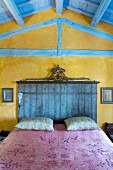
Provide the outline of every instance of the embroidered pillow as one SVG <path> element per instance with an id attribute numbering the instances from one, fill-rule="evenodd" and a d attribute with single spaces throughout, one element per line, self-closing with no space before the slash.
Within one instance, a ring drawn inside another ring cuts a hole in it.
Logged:
<path id="1" fill-rule="evenodd" d="M 67 130 L 87 130 L 94 129 L 98 129 L 99 127 L 95 122 L 95 121 L 88 117 L 80 116 L 82 117 L 73 117 L 65 120 L 66 126 L 67 126 Z"/>
<path id="2" fill-rule="evenodd" d="M 43 117 L 31 117 L 23 119 L 14 127 L 23 129 L 36 130 L 48 130 L 49 131 L 54 130 L 53 125 L 53 120 L 49 118 Z"/>

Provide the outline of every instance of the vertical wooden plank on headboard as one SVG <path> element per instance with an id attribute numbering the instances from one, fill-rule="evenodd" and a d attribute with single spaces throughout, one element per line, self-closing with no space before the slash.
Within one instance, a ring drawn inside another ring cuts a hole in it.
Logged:
<path id="1" fill-rule="evenodd" d="M 36 115 L 38 116 L 42 116 L 42 114 L 43 102 L 42 104 L 43 99 L 42 90 L 43 84 L 37 84 L 36 87 Z"/>
<path id="2" fill-rule="evenodd" d="M 49 84 L 49 116 L 54 119 L 55 117 L 54 111 L 55 109 L 54 108 L 56 103 L 55 102 L 54 98 L 55 88 L 55 84 Z"/>
<path id="3" fill-rule="evenodd" d="M 54 97 L 55 103 L 54 113 L 55 115 L 55 119 L 59 119 L 59 114 L 61 114 L 60 110 L 61 106 L 60 104 L 61 102 L 61 98 L 60 94 L 61 88 L 61 84 L 56 84 L 55 87 L 55 93 Z"/>
<path id="4" fill-rule="evenodd" d="M 70 87 L 71 98 L 71 102 L 70 106 L 71 112 L 69 117 L 74 117 L 78 112 L 78 100 L 77 96 L 78 92 L 78 88 L 75 84 L 71 84 Z"/>
<path id="5" fill-rule="evenodd" d="M 29 111 L 29 116 L 33 115 L 32 114 L 31 112 L 30 101 L 30 96 L 32 96 L 28 94 L 30 94 L 30 84 L 24 84 L 24 99 L 23 97 L 24 103 L 24 114 L 26 118 L 28 114 Z"/>
<path id="6" fill-rule="evenodd" d="M 91 104 L 92 106 L 92 101 L 90 100 L 92 100 L 91 96 L 92 96 L 91 88 L 91 84 L 86 84 L 85 87 L 85 112 L 87 116 L 88 114 L 91 118 L 92 116 L 91 117 L 92 113 L 92 107 Z"/>
<path id="7" fill-rule="evenodd" d="M 77 114 L 81 113 L 82 114 L 86 113 L 85 112 L 85 106 L 84 108 L 85 102 L 85 97 L 83 96 L 85 96 L 84 92 L 85 94 L 84 84 L 80 84 L 78 87 L 78 97 L 79 95 L 78 103 L 79 101 L 78 105 L 79 105 L 78 109 L 78 113 Z"/>
<path id="8" fill-rule="evenodd" d="M 91 88 L 92 87 L 91 91 L 92 89 L 92 96 L 91 94 L 92 102 L 91 106 L 92 108 L 92 118 L 95 120 L 97 120 L 97 114 L 94 113 L 97 113 L 98 109 L 97 111 L 97 85 L 96 84 L 92 84 Z"/>
<path id="9" fill-rule="evenodd" d="M 73 111 L 72 115 L 73 117 L 78 114 L 79 104 L 79 99 L 78 88 L 79 88 L 78 84 L 73 84 L 73 90 L 72 95 L 73 93 L 72 97 L 72 101 Z"/>
<path id="10" fill-rule="evenodd" d="M 42 110 L 42 116 L 45 116 L 45 118 L 47 114 L 49 118 L 49 110 L 48 105 L 49 107 L 48 102 L 48 87 L 49 89 L 48 84 L 43 84 L 42 89 L 42 91 L 43 95 L 42 93 L 43 97 L 42 102 L 43 103 L 42 107 L 43 105 Z"/>
<path id="11" fill-rule="evenodd" d="M 67 95 L 66 100 L 66 111 L 67 117 L 71 117 L 71 112 L 72 114 L 71 110 L 71 106 L 70 108 L 72 100 L 71 97 L 72 88 L 71 90 L 71 85 L 70 83 L 67 87 L 67 93 L 66 97 Z"/>
<path id="12" fill-rule="evenodd" d="M 36 92 L 37 88 L 36 90 L 36 84 L 30 84 L 30 93 L 32 93 L 28 96 L 30 96 L 30 109 L 31 113 L 30 113 L 32 117 L 32 115 L 36 116 L 37 112 L 36 114 L 36 108 L 37 102 L 36 104 L 36 99 L 37 95 L 36 97 L 37 90 Z"/>
<path id="13" fill-rule="evenodd" d="M 18 118 L 19 120 L 23 118 L 24 113 L 23 112 L 24 103 L 23 102 L 23 96 L 22 99 L 20 105 L 18 101 Z M 19 93 L 24 91 L 24 87 L 23 84 L 19 84 L 18 87 L 18 95 Z"/>
<path id="14" fill-rule="evenodd" d="M 61 93 L 60 97 L 61 95 L 61 99 L 60 106 L 61 104 L 60 114 L 60 118 L 62 114 L 63 118 L 66 118 L 66 106 L 67 108 L 66 104 L 67 92 L 67 84 L 62 84 L 60 85 L 61 87 Z"/>

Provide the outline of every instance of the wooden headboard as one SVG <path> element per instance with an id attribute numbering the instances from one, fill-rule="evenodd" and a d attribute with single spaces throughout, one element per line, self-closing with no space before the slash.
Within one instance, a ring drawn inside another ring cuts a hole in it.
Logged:
<path id="1" fill-rule="evenodd" d="M 78 116 L 88 116 L 92 118 L 93 120 L 97 121 L 97 84 L 100 82 L 95 81 L 91 81 L 87 79 L 70 79 L 66 77 L 65 76 L 65 80 L 60 77 L 57 75 L 58 80 L 54 79 L 40 79 L 34 80 L 34 79 L 22 81 L 17 81 L 18 85 L 18 96 L 21 97 L 19 100 L 18 114 L 18 118 L 19 120 L 23 118 L 30 117 L 41 116 L 52 118 L 53 120 L 64 119 L 71 117 Z"/>

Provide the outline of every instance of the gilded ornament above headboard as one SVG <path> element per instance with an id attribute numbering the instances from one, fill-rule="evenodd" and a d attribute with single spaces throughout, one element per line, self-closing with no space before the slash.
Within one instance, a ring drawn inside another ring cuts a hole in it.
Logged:
<path id="1" fill-rule="evenodd" d="M 58 65 L 53 69 L 51 69 L 51 73 L 52 72 L 50 76 L 49 75 L 48 80 L 59 80 L 57 81 L 61 80 L 59 81 L 64 80 L 68 80 L 68 76 L 67 78 L 64 73 L 65 71 L 66 70 L 62 68 Z"/>
<path id="2" fill-rule="evenodd" d="M 96 81 L 92 81 L 88 78 L 83 77 L 75 78 L 70 78 L 68 77 L 64 74 L 65 70 L 64 68 L 61 68 L 58 64 L 55 68 L 51 69 L 51 75 L 50 73 L 49 77 L 45 78 L 31 78 L 23 80 L 17 81 L 17 83 L 22 82 L 31 82 L 29 81 L 33 82 L 31 83 L 39 81 L 40 82 L 57 82 L 61 83 L 59 82 L 65 82 L 63 83 L 67 82 L 70 83 L 68 82 L 72 83 L 79 82 L 79 83 L 83 82 L 90 83 L 96 83 Z M 99 83 L 98 81 L 97 83 Z"/>

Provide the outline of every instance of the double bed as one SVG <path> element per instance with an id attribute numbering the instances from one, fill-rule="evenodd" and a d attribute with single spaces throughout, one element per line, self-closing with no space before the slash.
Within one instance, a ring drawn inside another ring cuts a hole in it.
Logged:
<path id="1" fill-rule="evenodd" d="M 64 124 L 54 124 L 55 131 L 44 131 L 24 130 L 15 128 L 0 146 L 0 170 L 113 170 L 113 145 L 101 129 L 95 130 L 73 131 L 67 131 Z"/>
<path id="2" fill-rule="evenodd" d="M 53 80 L 50 75 L 49 79 L 37 80 L 29 80 L 16 82 L 18 83 L 18 117 L 19 121 L 25 118 L 34 117 L 46 117 L 51 118 L 54 122 L 54 130 L 40 130 L 25 128 L 24 129 L 15 127 L 5 140 L 4 140 L 0 146 L 0 170 L 113 170 L 113 145 L 101 128 L 71 130 L 67 130 L 67 124 L 62 120 L 68 119 L 72 117 L 77 117 L 86 116 L 92 118 L 96 123 L 97 115 L 97 85 L 99 82 L 87 80 L 80 80 L 68 79 L 64 75 L 64 70 L 59 70 L 58 66 L 55 71 L 53 68 L 52 72 L 55 76 Z"/>

